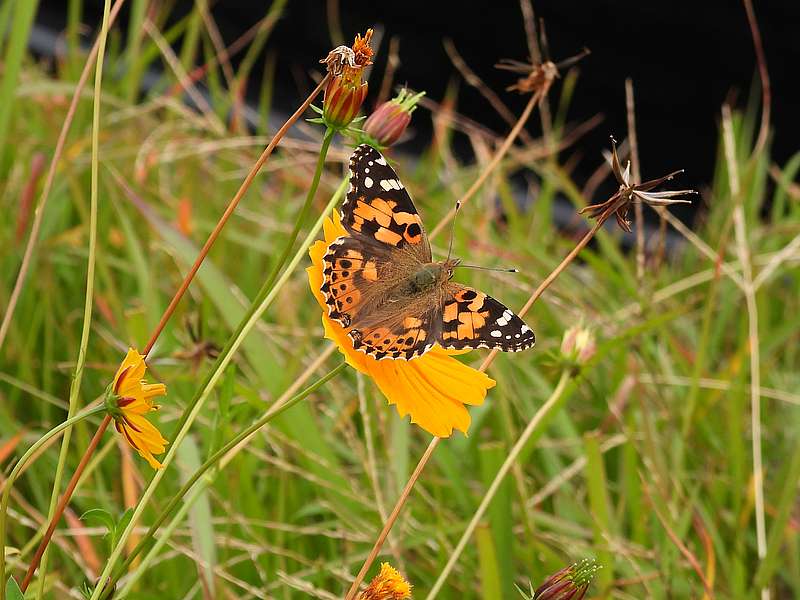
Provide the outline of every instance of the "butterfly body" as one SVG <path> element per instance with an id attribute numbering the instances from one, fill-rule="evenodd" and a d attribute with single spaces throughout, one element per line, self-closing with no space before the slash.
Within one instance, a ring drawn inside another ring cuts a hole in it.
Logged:
<path id="1" fill-rule="evenodd" d="M 351 185 L 341 210 L 341 221 L 348 233 L 331 243 L 323 259 L 323 283 L 321 288 L 330 317 L 345 328 L 355 348 L 377 359 L 412 359 L 425 353 L 437 342 L 446 348 L 461 349 L 482 347 L 516 351 L 531 347 L 535 340 L 533 333 L 522 320 L 498 301 L 483 293 L 451 281 L 458 259 L 433 262 L 430 247 L 422 222 L 410 197 L 394 171 L 378 151 L 367 145 L 357 147 L 350 161 Z"/>

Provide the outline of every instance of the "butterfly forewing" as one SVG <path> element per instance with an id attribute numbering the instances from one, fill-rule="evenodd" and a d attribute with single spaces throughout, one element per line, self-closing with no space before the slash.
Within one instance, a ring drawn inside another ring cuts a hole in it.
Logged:
<path id="1" fill-rule="evenodd" d="M 321 288 L 330 317 L 345 328 L 355 348 L 377 359 L 412 359 L 430 350 L 437 341 L 446 348 L 459 349 L 486 347 L 515 352 L 534 345 L 534 335 L 521 319 L 499 302 L 479 291 L 449 282 L 443 277 L 434 284 L 421 289 L 409 284 L 422 267 L 431 268 L 431 250 L 421 219 L 406 189 L 380 152 L 367 145 L 360 145 L 350 160 L 350 189 L 341 208 L 341 221 L 348 234 L 332 242 L 323 258 L 323 283 Z M 446 269 L 447 265 L 439 263 L 435 267 Z"/>
<path id="2" fill-rule="evenodd" d="M 369 145 L 360 145 L 350 159 L 350 188 L 341 208 L 342 225 L 353 235 L 362 235 L 385 245 L 390 248 L 411 250 L 423 263 L 431 261 L 431 252 L 421 219 L 408 193 L 395 172 L 380 153 Z"/>
<path id="3" fill-rule="evenodd" d="M 534 332 L 515 313 L 493 298 L 484 293 L 459 284 L 448 283 L 445 288 L 444 302 L 442 308 L 442 326 L 438 342 L 445 348 L 459 350 L 463 349 L 486 348 L 514 352 L 532 347 L 535 342 Z"/>

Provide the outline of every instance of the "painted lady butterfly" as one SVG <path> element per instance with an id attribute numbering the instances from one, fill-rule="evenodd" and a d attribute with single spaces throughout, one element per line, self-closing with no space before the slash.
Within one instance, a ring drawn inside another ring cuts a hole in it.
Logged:
<path id="1" fill-rule="evenodd" d="M 398 176 L 380 153 L 369 145 L 360 145 L 350 159 L 350 188 L 341 208 L 341 221 L 349 235 L 337 238 L 329 246 L 323 258 L 323 283 L 321 287 L 330 317 L 346 329 L 355 349 L 379 360 L 388 358 L 410 360 L 427 352 L 436 342 L 449 349 L 496 348 L 505 351 L 519 351 L 532 347 L 535 342 L 534 333 L 517 315 L 487 294 L 450 281 L 459 259 L 433 262 L 430 246 L 420 217 Z"/>

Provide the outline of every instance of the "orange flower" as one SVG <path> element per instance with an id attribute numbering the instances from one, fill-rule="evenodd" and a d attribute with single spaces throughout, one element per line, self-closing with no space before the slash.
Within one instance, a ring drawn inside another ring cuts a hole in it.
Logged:
<path id="1" fill-rule="evenodd" d="M 358 600 L 405 600 L 411 598 L 411 586 L 396 569 L 384 561 L 381 565 L 380 573 L 373 579 L 365 590 L 359 595 Z"/>
<path id="2" fill-rule="evenodd" d="M 129 348 L 127 355 L 121 364 L 106 395 L 106 407 L 114 419 L 117 431 L 124 436 L 127 441 L 153 468 L 158 469 L 163 467 L 153 455 L 163 453 L 168 442 L 162 436 L 156 427 L 145 418 L 145 414 L 158 410 L 159 406 L 154 404 L 153 399 L 166 394 L 166 386 L 160 383 L 148 384 L 144 382 L 146 367 L 144 356 L 139 354 L 134 348 Z"/>
<path id="3" fill-rule="evenodd" d="M 308 249 L 313 264 L 307 270 L 311 290 L 323 310 L 322 319 L 326 338 L 334 341 L 350 366 L 371 377 L 391 405 L 395 405 L 400 416 L 410 415 L 411 421 L 437 437 L 449 437 L 454 428 L 466 433 L 471 421 L 466 405 L 479 405 L 483 403 L 487 390 L 495 385 L 495 381 L 483 373 L 464 365 L 452 356 L 465 352 L 446 350 L 437 345 L 424 355 L 409 361 L 387 359 L 380 361 L 354 349 L 345 329 L 339 324 L 329 318 L 320 287 L 323 283 L 322 260 L 328 245 L 338 237 L 348 235 L 340 222 L 338 211 L 334 211 L 332 220 L 326 218 L 324 224 L 325 241 L 317 241 Z"/>

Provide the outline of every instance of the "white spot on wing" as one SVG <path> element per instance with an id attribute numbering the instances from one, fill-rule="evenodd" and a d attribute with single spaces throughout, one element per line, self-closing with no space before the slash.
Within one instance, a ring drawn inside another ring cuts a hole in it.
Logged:
<path id="1" fill-rule="evenodd" d="M 386 166 L 387 164 L 385 160 L 381 155 L 380 157 L 375 159 L 375 162 L 380 165 Z M 372 165 L 372 164 L 371 160 L 369 164 Z"/>
<path id="2" fill-rule="evenodd" d="M 373 182 L 372 178 L 368 177 L 365 177 L 364 182 L 364 184 L 366 188 L 370 188 L 373 186 Z"/>
<path id="3" fill-rule="evenodd" d="M 502 333 L 498 330 L 494 330 L 489 334 L 493 337 L 498 338 L 502 336 Z"/>

